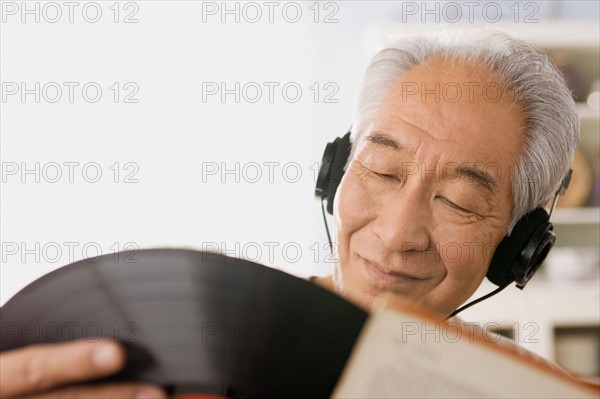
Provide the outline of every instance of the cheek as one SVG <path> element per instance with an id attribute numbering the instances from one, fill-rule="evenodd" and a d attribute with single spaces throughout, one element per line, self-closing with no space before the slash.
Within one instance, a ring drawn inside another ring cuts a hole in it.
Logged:
<path id="1" fill-rule="evenodd" d="M 501 239 L 499 230 L 485 224 L 481 221 L 458 224 L 449 223 L 443 218 L 435 218 L 432 222 L 433 227 L 431 237 L 446 269 L 448 277 L 455 279 L 468 276 L 475 277 L 485 275 L 489 263 L 497 245 Z"/>
<path id="2" fill-rule="evenodd" d="M 482 248 L 480 244 L 462 245 L 458 243 L 451 243 L 442 248 L 441 254 L 445 264 L 449 280 L 454 284 L 460 284 L 465 286 L 478 285 L 481 279 L 485 275 L 489 260 L 485 253 L 486 249 Z"/>
<path id="3" fill-rule="evenodd" d="M 334 215 L 336 223 L 336 229 L 339 243 L 341 239 L 347 239 L 348 235 L 366 225 L 371 218 L 371 215 L 374 209 L 374 204 L 360 180 L 360 176 L 357 176 L 351 168 L 344 176 L 337 191 L 334 203 Z"/>
<path id="4" fill-rule="evenodd" d="M 334 207 L 335 229 L 335 240 L 338 246 L 337 252 L 338 264 L 333 275 L 337 282 L 347 290 L 356 290 L 357 277 L 351 264 L 352 243 L 358 241 L 357 237 L 360 232 L 370 221 L 375 207 L 371 198 L 361 181 L 361 177 L 355 174 L 350 167 L 343 178 L 335 196 Z"/>
<path id="5" fill-rule="evenodd" d="M 439 241 L 438 252 L 445 269 L 445 275 L 437 286 L 431 293 L 432 302 L 439 306 L 451 302 L 456 306 L 468 299 L 475 291 L 487 273 L 487 268 L 496 244 L 482 240 L 482 235 L 463 234 L 459 231 L 454 231 L 446 236 L 447 240 Z"/>

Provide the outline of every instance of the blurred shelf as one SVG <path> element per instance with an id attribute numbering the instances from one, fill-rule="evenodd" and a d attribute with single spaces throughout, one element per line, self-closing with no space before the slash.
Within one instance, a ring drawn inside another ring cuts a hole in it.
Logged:
<path id="1" fill-rule="evenodd" d="M 542 320 L 551 323 L 552 327 L 556 325 L 600 325 L 600 280 L 596 278 L 576 281 L 558 281 L 549 279 L 543 274 L 535 276 L 522 291 L 510 287 L 504 292 L 498 295 L 501 299 L 485 301 L 463 312 L 463 316 L 466 320 L 495 321 L 501 324 L 509 324 L 517 320 L 531 321 Z M 485 280 L 472 297 L 471 300 L 488 293 L 497 287 Z M 519 309 L 521 311 L 515 314 L 515 309 Z"/>
<path id="2" fill-rule="evenodd" d="M 600 281 L 596 278 L 591 280 L 569 281 L 543 280 L 538 282 L 530 287 L 526 287 L 531 290 L 530 294 L 534 297 L 543 298 L 544 306 L 547 307 L 547 318 L 555 325 L 569 326 L 576 325 L 600 325 Z"/>
<path id="3" fill-rule="evenodd" d="M 581 119 L 600 119 L 600 110 L 592 108 L 585 103 L 582 102 L 578 102 L 577 105 L 578 111 Z"/>
<path id="4" fill-rule="evenodd" d="M 600 280 L 596 279 L 577 281 L 556 281 L 547 279 L 542 275 L 535 277 L 522 292 L 513 288 L 498 294 L 499 298 L 488 300 L 464 311 L 461 317 L 467 321 L 480 323 L 482 325 L 495 325 L 505 329 L 516 328 L 519 340 L 514 341 L 519 345 L 547 359 L 556 360 L 556 329 L 567 327 L 598 328 L 600 324 Z M 471 300 L 491 291 L 495 286 L 485 280 Z"/>
<path id="5" fill-rule="evenodd" d="M 559 208 L 555 209 L 551 217 L 551 220 L 554 225 L 569 225 L 583 224 L 587 225 L 600 224 L 600 207 L 583 207 L 581 208 Z"/>

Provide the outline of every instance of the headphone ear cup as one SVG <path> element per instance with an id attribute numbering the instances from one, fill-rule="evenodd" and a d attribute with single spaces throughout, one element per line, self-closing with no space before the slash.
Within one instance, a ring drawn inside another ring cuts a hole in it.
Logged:
<path id="1" fill-rule="evenodd" d="M 332 142 L 327 144 L 322 160 L 316 184 L 315 195 L 323 199 L 327 199 L 327 210 L 329 214 L 333 214 L 333 205 L 336 192 L 344 173 L 344 168 L 349 156 L 351 147 L 350 140 L 350 132 L 349 132 L 341 138 L 339 137 Z"/>
<path id="2" fill-rule="evenodd" d="M 553 230 L 553 225 L 549 223 L 546 225 L 540 225 L 536 230 L 531 240 L 532 244 L 527 246 L 522 253 L 522 260 L 518 263 L 524 267 L 514 268 L 512 273 L 519 288 L 523 289 L 527 283 L 539 268 L 547 256 L 556 241 L 556 235 Z"/>
<path id="3" fill-rule="evenodd" d="M 327 144 L 323 155 L 317 179 L 315 190 L 315 196 L 322 199 L 326 199 L 328 195 L 329 189 L 329 184 L 331 176 L 331 169 L 337 146 L 337 142 L 340 140 L 337 137 L 336 140 Z"/>
<path id="4" fill-rule="evenodd" d="M 499 286 L 515 281 L 521 290 L 537 270 L 554 244 L 556 236 L 553 230 L 553 226 L 550 222 L 548 213 L 542 208 L 538 208 L 519 219 L 510 236 L 505 237 L 497 247 L 488 268 L 487 277 L 491 282 Z"/>
<path id="5" fill-rule="evenodd" d="M 333 215 L 333 208 L 335 196 L 344 174 L 344 168 L 349 157 L 351 147 L 350 142 L 350 132 L 342 137 L 338 144 L 331 169 L 331 173 L 327 203 L 327 210 L 329 214 Z"/>

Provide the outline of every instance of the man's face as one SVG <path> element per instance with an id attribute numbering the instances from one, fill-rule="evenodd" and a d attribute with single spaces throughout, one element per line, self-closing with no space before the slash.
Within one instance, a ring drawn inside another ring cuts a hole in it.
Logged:
<path id="1" fill-rule="evenodd" d="M 437 313 L 448 315 L 473 294 L 483 279 L 495 248 L 506 234 L 513 205 L 511 182 L 511 168 L 517 161 L 522 144 L 520 111 L 508 93 L 499 94 L 489 72 L 476 69 L 470 62 L 458 67 L 438 58 L 433 58 L 405 73 L 391 87 L 369 129 L 360 134 L 355 154 L 346 171 L 336 195 L 335 205 L 339 261 L 334 273 L 334 282 L 340 293 L 361 306 L 370 308 L 376 298 L 384 293 L 391 293 Z"/>

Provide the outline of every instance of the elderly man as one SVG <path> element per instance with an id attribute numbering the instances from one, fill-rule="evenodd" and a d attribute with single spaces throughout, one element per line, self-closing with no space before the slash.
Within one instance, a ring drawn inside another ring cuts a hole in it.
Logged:
<path id="1" fill-rule="evenodd" d="M 513 228 L 530 222 L 531 216 L 516 224 L 527 213 L 552 203 L 568 173 L 579 138 L 579 122 L 575 104 L 558 70 L 552 66 L 546 57 L 530 46 L 503 34 L 481 31 L 464 31 L 459 33 L 400 39 L 391 42 L 377 54 L 368 69 L 361 93 L 357 118 L 352 133 L 352 148 L 334 203 L 339 249 L 339 261 L 333 275 L 316 281 L 333 289 L 357 304 L 369 308 L 382 293 L 389 292 L 439 314 L 447 316 L 474 293 L 486 275 L 493 254 L 504 237 L 511 234 Z M 496 263 L 511 261 L 500 247 L 495 259 Z"/>
<path id="2" fill-rule="evenodd" d="M 569 169 L 579 137 L 579 123 L 576 108 L 559 72 L 546 57 L 527 44 L 496 32 L 471 32 L 420 36 L 391 41 L 375 57 L 367 71 L 352 132 L 352 145 L 344 173 L 333 204 L 340 260 L 331 276 L 314 280 L 367 310 L 383 294 L 392 294 L 443 316 L 449 315 L 472 295 L 486 275 L 492 257 L 501 242 L 527 212 L 551 203 Z M 113 342 L 38 345 L 1 356 L 2 397 L 49 393 L 62 397 L 161 397 L 159 391 L 138 384 L 120 384 L 91 387 L 76 386 L 82 381 L 113 373 L 123 366 L 123 352 Z"/>

